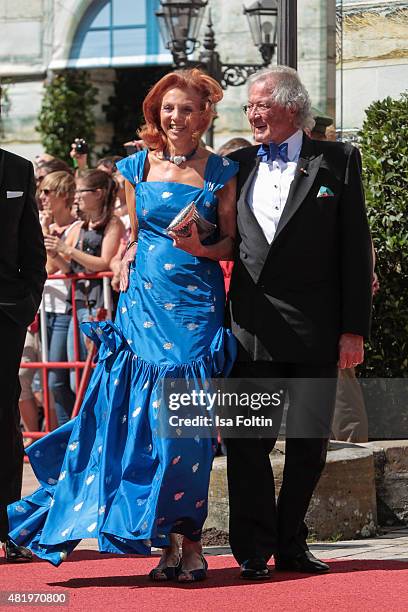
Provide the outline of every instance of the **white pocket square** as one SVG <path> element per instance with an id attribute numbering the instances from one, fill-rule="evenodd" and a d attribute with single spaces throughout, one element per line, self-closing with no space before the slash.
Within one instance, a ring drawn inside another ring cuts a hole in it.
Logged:
<path id="1" fill-rule="evenodd" d="M 6 194 L 7 199 L 11 198 L 15 198 L 23 196 L 24 191 L 7 191 Z"/>

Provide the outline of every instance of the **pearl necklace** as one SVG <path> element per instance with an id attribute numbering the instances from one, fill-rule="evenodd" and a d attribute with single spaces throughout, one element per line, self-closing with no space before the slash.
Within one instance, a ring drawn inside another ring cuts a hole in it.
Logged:
<path id="1" fill-rule="evenodd" d="M 185 155 L 177 155 L 171 156 L 163 152 L 163 159 L 172 163 L 173 163 L 178 166 L 190 159 L 194 156 L 196 152 L 198 147 L 195 147 L 189 154 Z"/>

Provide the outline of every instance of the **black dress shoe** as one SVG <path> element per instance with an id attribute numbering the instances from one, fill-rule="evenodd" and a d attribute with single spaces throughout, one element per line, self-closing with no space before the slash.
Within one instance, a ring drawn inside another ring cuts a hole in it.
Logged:
<path id="1" fill-rule="evenodd" d="M 245 561 L 241 564 L 241 577 L 245 579 L 254 580 L 260 580 L 269 578 L 270 572 L 264 559 L 262 558 L 252 558 Z"/>
<path id="2" fill-rule="evenodd" d="M 275 555 L 275 569 L 279 571 L 290 571 L 308 573 L 326 573 L 330 571 L 329 565 L 319 560 L 309 551 L 305 551 L 295 556 Z"/>
<path id="3" fill-rule="evenodd" d="M 33 555 L 31 551 L 25 547 L 15 544 L 12 540 L 8 538 L 3 544 L 4 555 L 7 562 L 11 563 L 18 562 L 23 562 L 32 561 Z"/>

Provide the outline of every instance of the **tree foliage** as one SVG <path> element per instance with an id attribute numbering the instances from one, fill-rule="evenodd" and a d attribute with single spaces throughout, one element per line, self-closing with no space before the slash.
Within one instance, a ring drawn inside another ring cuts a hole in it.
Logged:
<path id="1" fill-rule="evenodd" d="M 86 72 L 74 70 L 68 70 L 54 76 L 50 82 L 45 85 L 45 91 L 36 129 L 41 134 L 41 141 L 45 152 L 70 162 L 69 152 L 74 138 L 84 138 L 87 142 L 91 153 L 95 138 L 95 120 L 93 108 L 97 100 L 98 90 L 92 85 Z"/>
<path id="2" fill-rule="evenodd" d="M 376 269 L 380 284 L 380 291 L 374 299 L 372 333 L 371 342 L 367 348 L 366 359 L 363 375 L 377 377 L 408 377 L 408 93 L 404 93 L 399 99 L 387 98 L 370 105 L 366 111 L 366 117 L 360 135 L 367 208 L 376 255 Z"/>

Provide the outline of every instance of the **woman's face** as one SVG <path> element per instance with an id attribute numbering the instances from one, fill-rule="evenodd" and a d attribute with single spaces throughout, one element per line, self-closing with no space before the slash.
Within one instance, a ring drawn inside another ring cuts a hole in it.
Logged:
<path id="1" fill-rule="evenodd" d="M 74 203 L 79 209 L 82 212 L 87 214 L 98 212 L 102 209 L 102 189 L 90 188 L 83 179 L 76 179 L 76 187 Z"/>
<path id="2" fill-rule="evenodd" d="M 200 123 L 202 108 L 202 100 L 199 94 L 191 89 L 181 90 L 183 89 L 175 88 L 167 91 L 163 96 L 160 113 L 160 119 L 161 127 L 169 142 L 176 148 L 190 147 L 194 147 L 193 135 L 197 130 Z"/>
<path id="3" fill-rule="evenodd" d="M 68 194 L 61 194 L 57 195 L 56 191 L 46 188 L 40 187 L 40 191 L 39 196 L 41 204 L 43 209 L 51 211 L 53 215 L 57 214 L 62 211 L 68 207 Z"/>

